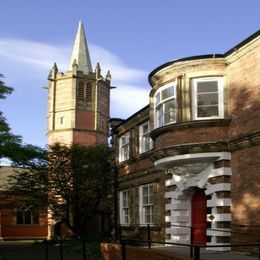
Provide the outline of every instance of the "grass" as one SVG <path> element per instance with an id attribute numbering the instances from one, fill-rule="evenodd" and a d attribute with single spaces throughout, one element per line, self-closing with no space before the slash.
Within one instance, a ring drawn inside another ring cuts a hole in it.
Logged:
<path id="1" fill-rule="evenodd" d="M 98 242 L 86 242 L 85 246 L 86 254 L 87 256 L 96 257 L 101 257 L 100 247 L 100 243 Z M 82 243 L 72 244 L 70 251 L 72 253 L 82 254 L 83 249 L 82 247 Z"/>

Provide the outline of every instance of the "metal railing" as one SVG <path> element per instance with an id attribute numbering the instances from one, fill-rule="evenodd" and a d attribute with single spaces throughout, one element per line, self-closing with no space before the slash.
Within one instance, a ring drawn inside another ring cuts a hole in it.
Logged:
<path id="1" fill-rule="evenodd" d="M 43 243 L 44 243 L 45 251 L 45 260 L 48 260 L 53 259 L 52 254 L 50 249 L 55 245 L 58 252 L 57 256 L 57 260 L 64 260 L 64 258 L 65 246 L 69 246 L 72 247 L 76 245 L 80 245 L 81 248 L 81 252 L 79 253 L 81 256 L 83 260 L 87 260 L 88 258 L 86 247 L 88 243 L 99 242 L 101 243 L 101 241 L 93 240 L 44 240 Z"/>
<path id="2" fill-rule="evenodd" d="M 118 225 L 117 229 L 118 239 L 122 246 L 122 259 L 125 260 L 126 251 L 125 247 L 127 243 L 139 243 L 141 244 L 146 243 L 148 248 L 151 249 L 152 244 L 156 243 L 157 244 L 162 244 L 166 245 L 167 244 L 171 245 L 189 247 L 190 249 L 190 257 L 194 257 L 195 260 L 200 259 L 200 249 L 205 248 L 232 247 L 251 247 L 258 248 L 258 256 L 259 260 L 260 260 L 260 234 L 245 232 L 233 231 L 222 228 L 218 229 L 214 228 L 205 228 L 195 227 L 183 225 L 174 225 L 167 224 L 151 225 L 137 225 L 125 226 Z M 253 244 L 255 243 L 239 244 L 204 245 L 192 244 L 193 240 L 193 229 L 201 229 L 206 231 L 209 230 L 218 232 L 222 232 L 232 234 L 237 234 L 245 236 L 245 235 L 249 236 L 258 237 L 259 243 Z M 190 243 L 188 244 L 179 243 L 175 243 L 160 241 L 156 241 L 151 239 L 151 230 L 158 228 L 164 228 L 167 227 L 177 227 L 186 228 L 190 229 L 189 235 L 190 237 L 189 239 Z M 128 239 L 122 237 L 122 229 L 137 228 L 141 229 L 145 229 L 147 233 L 146 239 Z M 240 224 L 236 226 L 241 226 Z"/>
<path id="3" fill-rule="evenodd" d="M 120 241 L 121 247 L 121 252 L 122 260 L 126 260 L 127 259 L 126 256 L 127 251 L 126 248 L 127 243 L 132 242 L 139 242 L 144 243 L 145 241 L 148 245 L 148 248 L 151 249 L 151 244 L 153 243 L 167 245 L 180 246 L 185 247 L 189 247 L 190 249 L 190 257 L 195 257 L 192 259 L 196 260 L 200 260 L 201 250 L 201 248 L 208 248 L 227 247 L 253 247 L 258 248 L 258 259 L 260 260 L 260 243 L 256 244 L 244 244 L 216 245 L 200 245 L 192 244 L 174 243 L 161 241 L 143 240 L 135 240 L 133 239 L 129 240 L 125 239 L 121 239 Z"/>

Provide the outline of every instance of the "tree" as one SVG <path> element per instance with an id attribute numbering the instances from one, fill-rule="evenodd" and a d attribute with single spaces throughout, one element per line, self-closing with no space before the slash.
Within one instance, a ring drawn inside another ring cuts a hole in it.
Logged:
<path id="1" fill-rule="evenodd" d="M 11 177 L 8 190 L 9 195 L 19 196 L 19 203 L 22 205 L 33 206 L 42 209 L 50 208 L 54 221 L 65 223 L 76 236 L 82 238 L 87 234 L 86 225 L 91 218 L 96 215 L 101 205 L 108 201 L 108 196 L 112 189 L 112 181 L 113 181 L 110 149 L 106 145 L 88 146 L 80 146 L 76 144 L 69 146 L 65 146 L 56 144 L 50 147 L 48 151 L 43 151 L 38 160 L 31 160 L 25 171 L 17 175 Z"/>
<path id="2" fill-rule="evenodd" d="M 15 135 L 11 133 L 11 130 L 7 122 L 5 117 L 4 117 L 2 112 L 0 110 L 0 158 L 5 157 L 13 157 L 12 155 L 14 150 L 21 145 L 22 140 L 20 136 Z M 6 99 L 7 95 L 11 94 L 13 92 L 13 88 L 6 86 L 4 82 L 1 79 L 4 76 L 0 73 L 0 99 Z"/>
<path id="3" fill-rule="evenodd" d="M 41 152 L 41 148 L 31 145 L 26 145 L 22 144 L 22 137 L 18 135 L 13 134 L 7 121 L 2 112 L 0 110 L 0 159 L 4 157 L 9 159 L 13 161 L 16 165 L 23 165 L 27 161 L 38 157 Z M 13 88 L 6 85 L 2 79 L 4 77 L 0 73 L 0 99 L 4 100 L 9 95 L 13 92 Z"/>

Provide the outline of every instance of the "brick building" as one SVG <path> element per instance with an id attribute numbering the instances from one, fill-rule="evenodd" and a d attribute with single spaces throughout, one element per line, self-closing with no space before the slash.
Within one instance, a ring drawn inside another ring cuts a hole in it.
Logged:
<path id="1" fill-rule="evenodd" d="M 21 172 L 21 168 L 5 167 L 0 166 L 0 185 L 1 183 L 0 194 L 1 207 L 0 210 L 0 240 L 27 239 L 44 239 L 48 237 L 48 227 L 47 212 L 41 214 L 37 211 L 30 207 L 24 207 L 18 206 L 15 208 L 8 207 L 4 207 L 5 203 L 7 203 L 5 195 L 6 188 L 8 184 L 8 176 L 19 174 Z"/>
<path id="2" fill-rule="evenodd" d="M 255 233 L 260 231 L 260 179 L 260 99 L 260 33 L 259 31 L 223 54 L 195 56 L 172 61 L 160 66 L 149 74 L 149 81 L 151 88 L 149 104 L 126 120 L 111 119 L 112 141 L 114 147 L 118 172 L 118 219 L 124 234 L 143 237 L 144 231 L 143 226 L 150 224 L 152 228 L 152 238 L 185 243 L 193 242 L 205 244 L 226 244 L 244 241 L 255 241 L 255 236 L 242 236 L 224 231 L 240 231 Z M 86 145 L 107 142 L 109 132 L 110 86 L 111 76 L 109 72 L 103 78 L 99 63 L 93 71 L 83 26 L 80 21 L 67 73 L 61 73 L 55 63 L 49 75 L 47 127 L 48 144 L 59 142 L 66 144 L 74 142 Z M 52 223 L 45 217 L 41 217 L 30 209 L 15 209 L 11 211 L 0 209 L 0 236 L 4 239 L 41 238 L 50 237 Z M 0 175 L 2 186 L 11 168 L 1 168 Z M 191 241 L 189 225 L 194 227 L 193 236 Z M 98 219 L 93 226 L 101 226 L 102 219 Z M 205 231 L 206 226 L 211 229 Z"/>
<path id="3" fill-rule="evenodd" d="M 185 243 L 216 244 L 220 245 L 241 242 L 256 242 L 256 236 L 246 236 L 228 232 L 235 231 L 260 234 L 260 90 L 260 31 L 258 31 L 225 53 L 196 56 L 171 61 L 160 66 L 149 74 L 149 81 L 151 88 L 149 105 L 125 120 L 112 119 L 112 142 L 116 153 L 118 173 L 118 221 L 121 225 L 123 234 L 129 236 L 142 237 L 144 228 L 142 226 L 151 225 L 153 238 L 165 239 L 170 242 Z M 220 247 L 219 250 L 229 250 L 229 247 Z M 188 227 L 193 226 L 193 231 Z"/>

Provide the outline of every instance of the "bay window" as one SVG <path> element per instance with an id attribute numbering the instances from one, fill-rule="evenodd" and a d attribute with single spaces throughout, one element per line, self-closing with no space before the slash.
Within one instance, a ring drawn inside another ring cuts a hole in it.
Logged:
<path id="1" fill-rule="evenodd" d="M 155 94 L 155 127 L 161 127 L 161 126 L 176 122 L 176 82 L 172 82 L 172 83 L 166 85 L 158 90 Z"/>

